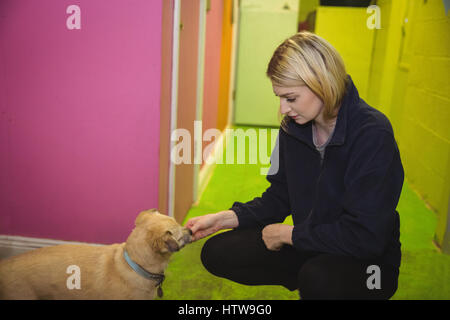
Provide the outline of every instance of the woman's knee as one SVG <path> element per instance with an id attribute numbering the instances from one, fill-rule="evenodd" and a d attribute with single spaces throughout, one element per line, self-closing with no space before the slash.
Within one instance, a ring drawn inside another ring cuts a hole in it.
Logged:
<path id="1" fill-rule="evenodd" d="M 255 259 L 254 255 L 260 251 L 260 246 L 259 242 L 262 242 L 260 234 L 260 230 L 244 229 L 246 230 L 234 230 L 220 233 L 209 238 L 203 246 L 201 253 L 201 260 L 205 268 L 214 275 L 221 276 L 228 274 L 230 269 L 240 268 L 243 266 L 247 266 L 252 263 L 251 261 Z"/>
<path id="2" fill-rule="evenodd" d="M 216 236 L 213 236 L 206 241 L 202 248 L 200 257 L 203 265 L 210 273 L 217 274 L 221 264 L 221 259 L 224 258 L 220 256 L 223 254 L 223 250 L 220 239 L 217 234 Z"/>
<path id="3" fill-rule="evenodd" d="M 395 292 L 397 287 L 398 271 L 388 266 L 381 266 L 381 280 L 382 284 L 380 289 L 372 289 L 367 286 L 367 280 L 370 275 L 367 272 L 367 263 L 350 257 L 327 255 L 323 254 L 309 260 L 303 265 L 298 274 L 298 280 L 300 295 L 302 299 L 389 299 Z"/>
<path id="4" fill-rule="evenodd" d="M 327 266 L 322 263 L 318 259 L 312 258 L 305 263 L 300 270 L 298 274 L 298 283 L 301 299 L 326 299 L 331 294 L 328 291 L 327 284 L 328 280 L 326 278 L 327 270 Z"/>

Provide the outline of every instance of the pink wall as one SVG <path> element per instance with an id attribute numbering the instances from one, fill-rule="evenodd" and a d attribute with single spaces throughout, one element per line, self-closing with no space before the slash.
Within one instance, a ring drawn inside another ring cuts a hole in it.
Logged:
<path id="1" fill-rule="evenodd" d="M 203 114 L 202 119 L 203 132 L 211 128 L 217 128 L 218 126 L 217 122 L 219 95 L 220 69 L 221 50 L 222 40 L 223 6 L 223 0 L 212 0 L 211 3 L 209 12 L 207 12 L 206 25 L 205 53 L 204 72 Z M 203 151 L 211 142 L 207 141 L 203 143 Z"/>
<path id="2" fill-rule="evenodd" d="M 135 0 L 131 1 L 113 0 L 0 0 L 0 234 L 16 235 L 101 243 L 121 242 L 125 240 L 134 224 L 134 219 L 140 210 L 155 207 L 158 202 L 158 172 L 161 39 L 161 20 L 162 0 Z M 66 7 L 75 3 L 81 7 L 81 30 L 68 30 L 66 26 Z"/>

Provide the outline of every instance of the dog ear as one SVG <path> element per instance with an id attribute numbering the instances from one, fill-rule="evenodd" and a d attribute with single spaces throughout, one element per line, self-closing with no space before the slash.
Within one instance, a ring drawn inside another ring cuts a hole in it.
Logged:
<path id="1" fill-rule="evenodd" d="M 142 211 L 137 217 L 135 221 L 135 224 L 136 226 L 144 221 L 145 217 L 148 215 L 147 211 Z"/>
<path id="2" fill-rule="evenodd" d="M 140 212 L 140 213 L 137 218 L 136 217 L 135 224 L 136 226 L 142 222 L 148 214 L 154 213 L 159 211 L 155 208 L 144 211 Z"/>

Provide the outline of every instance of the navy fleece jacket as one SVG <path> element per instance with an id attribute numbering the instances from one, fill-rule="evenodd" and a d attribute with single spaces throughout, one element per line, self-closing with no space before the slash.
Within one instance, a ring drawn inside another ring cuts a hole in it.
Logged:
<path id="1" fill-rule="evenodd" d="M 287 124 L 287 130 L 280 129 L 277 141 L 277 145 L 272 153 L 271 161 L 274 175 L 266 175 L 270 185 L 262 195 L 246 203 L 235 202 L 231 208 L 237 215 L 240 228 L 254 227 L 283 222 L 288 215 L 292 214 L 294 226 L 292 237 L 293 245 L 297 250 L 352 256 L 360 259 L 377 261 L 399 268 L 401 257 L 399 235 L 399 216 L 396 210 L 404 179 L 403 167 L 391 124 L 384 114 L 366 104 L 359 96 L 357 91 L 349 75 L 346 93 L 338 113 L 335 130 L 330 142 L 326 148 L 322 165 L 320 154 L 315 147 L 312 140 L 312 121 L 300 126 L 291 119 Z M 278 156 L 279 163 L 274 167 L 274 159 Z"/>

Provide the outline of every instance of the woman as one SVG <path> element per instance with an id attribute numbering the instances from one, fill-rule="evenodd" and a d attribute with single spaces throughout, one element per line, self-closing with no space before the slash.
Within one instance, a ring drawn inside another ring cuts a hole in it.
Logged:
<path id="1" fill-rule="evenodd" d="M 291 290 L 299 289 L 301 299 L 388 299 L 396 292 L 401 255 L 399 237 L 399 216 L 396 210 L 404 179 L 403 168 L 391 125 L 386 116 L 368 105 L 360 98 L 340 56 L 330 44 L 318 36 L 307 32 L 301 32 L 284 41 L 275 51 L 268 66 L 267 75 L 272 82 L 274 94 L 280 97 L 280 112 L 284 115 L 279 133 L 277 146 L 272 154 L 272 160 L 276 159 L 275 150 L 279 151 L 278 171 L 266 177 L 271 186 L 259 197 L 246 203 L 234 202 L 232 209 L 191 219 L 187 223 L 196 241 L 223 229 L 234 229 L 209 238 L 202 250 L 201 259 L 206 269 L 215 275 L 248 285 L 281 285 Z M 293 219 L 293 226 L 281 224 L 290 213 Z"/>

